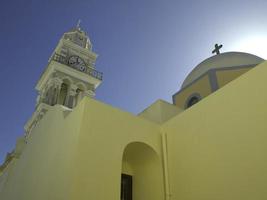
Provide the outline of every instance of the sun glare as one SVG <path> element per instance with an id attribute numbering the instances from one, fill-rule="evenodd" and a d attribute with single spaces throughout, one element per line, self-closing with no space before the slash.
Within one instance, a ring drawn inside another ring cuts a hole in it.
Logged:
<path id="1" fill-rule="evenodd" d="M 232 49 L 238 51 L 250 53 L 263 58 L 263 59 L 267 59 L 267 36 L 261 36 L 253 35 L 255 36 L 250 36 L 243 38 L 242 38 L 234 43 L 233 44 Z"/>

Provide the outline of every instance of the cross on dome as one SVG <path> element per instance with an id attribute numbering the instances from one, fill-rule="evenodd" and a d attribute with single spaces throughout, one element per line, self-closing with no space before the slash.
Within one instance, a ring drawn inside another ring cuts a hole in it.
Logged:
<path id="1" fill-rule="evenodd" d="M 212 52 L 212 54 L 216 53 L 217 55 L 220 54 L 220 49 L 224 46 L 222 45 L 215 44 L 215 48 Z"/>

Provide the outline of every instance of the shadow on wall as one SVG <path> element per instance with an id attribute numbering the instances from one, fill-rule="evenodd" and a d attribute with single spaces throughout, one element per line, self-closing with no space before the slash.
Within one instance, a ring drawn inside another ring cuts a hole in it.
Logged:
<path id="1" fill-rule="evenodd" d="M 139 200 L 143 199 L 150 200 L 160 200 L 164 199 L 163 171 L 161 161 L 159 155 L 148 145 L 144 143 L 138 142 L 134 142 L 127 145 L 125 149 L 123 154 L 122 165 L 122 171 L 121 196 L 121 200 Z M 132 180 L 132 183 L 128 182 Z"/>

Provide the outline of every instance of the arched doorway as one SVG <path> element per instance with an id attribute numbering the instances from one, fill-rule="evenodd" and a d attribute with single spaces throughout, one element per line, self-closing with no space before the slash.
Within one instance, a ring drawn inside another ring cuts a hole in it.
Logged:
<path id="1" fill-rule="evenodd" d="M 122 165 L 121 188 L 121 200 L 160 200 L 164 199 L 163 173 L 162 165 L 160 159 L 158 155 L 151 147 L 144 143 L 138 142 L 134 142 L 127 145 L 125 149 L 123 154 Z"/>

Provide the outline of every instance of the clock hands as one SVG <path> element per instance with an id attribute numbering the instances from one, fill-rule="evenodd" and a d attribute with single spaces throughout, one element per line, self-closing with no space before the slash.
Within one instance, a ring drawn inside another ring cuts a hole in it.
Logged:
<path id="1" fill-rule="evenodd" d="M 86 66 L 85 63 L 82 58 L 81 58 L 77 56 L 71 56 L 69 59 L 69 64 L 73 67 L 81 71 L 85 71 L 86 70 Z"/>

